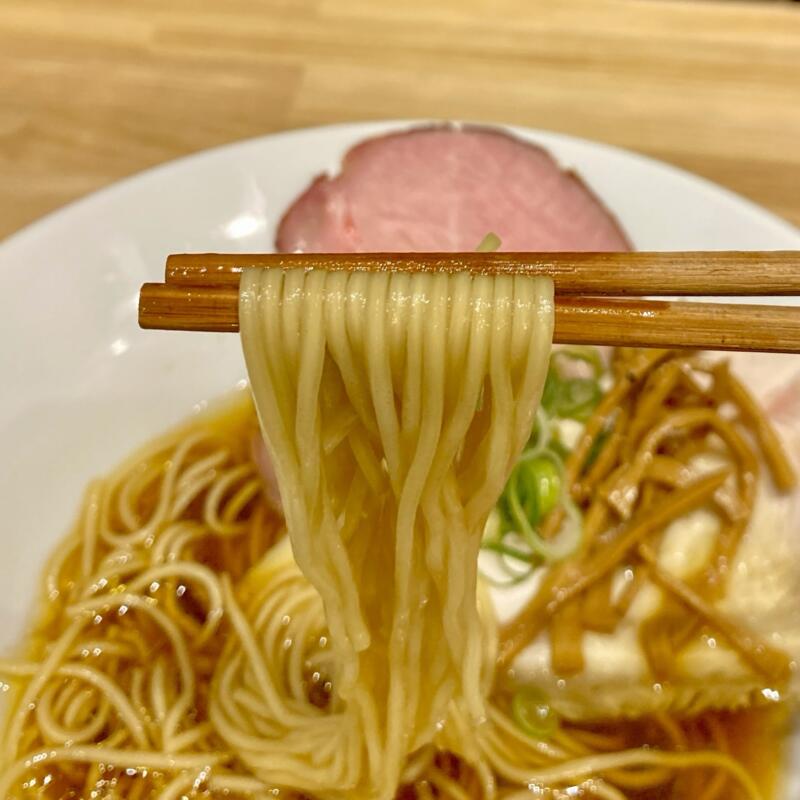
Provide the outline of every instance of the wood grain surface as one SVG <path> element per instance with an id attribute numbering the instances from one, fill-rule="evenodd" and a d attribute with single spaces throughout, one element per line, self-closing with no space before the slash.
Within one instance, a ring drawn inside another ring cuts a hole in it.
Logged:
<path id="1" fill-rule="evenodd" d="M 0 0 L 0 237 L 79 196 L 154 164 L 214 145 L 284 129 L 337 121 L 419 117 L 456 118 L 525 124 L 603 140 L 667 160 L 724 184 L 800 225 L 800 3 L 651 0 Z"/>
<path id="2" fill-rule="evenodd" d="M 800 312 L 797 308 L 762 305 L 667 301 L 636 298 L 618 298 L 555 295 L 553 341 L 557 343 L 647 347 L 673 349 L 693 348 L 723 350 L 743 350 L 800 354 Z M 239 290 L 237 286 L 213 285 L 209 287 L 168 283 L 144 283 L 140 289 L 138 319 L 141 328 L 188 331 L 235 332 L 239 330 Z"/>
<path id="3" fill-rule="evenodd" d="M 485 275 L 514 274 L 545 276 L 554 279 L 556 295 L 663 296 L 715 295 L 719 296 L 800 295 L 800 254 L 794 251 L 640 252 L 619 253 L 536 253 L 532 252 L 404 253 L 339 253 L 335 254 L 297 253 L 244 254 L 194 253 L 169 255 L 166 260 L 165 283 L 192 287 L 224 286 L 238 288 L 243 269 L 250 267 L 274 269 L 318 269 L 378 272 L 391 271 L 451 273 L 464 271 Z"/>

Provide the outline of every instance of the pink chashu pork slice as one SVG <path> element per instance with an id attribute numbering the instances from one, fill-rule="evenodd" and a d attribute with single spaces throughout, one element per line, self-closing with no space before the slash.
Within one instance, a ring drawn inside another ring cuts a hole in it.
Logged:
<path id="1" fill-rule="evenodd" d="M 492 129 L 437 127 L 394 133 L 361 142 L 347 153 L 339 176 L 319 176 L 285 213 L 277 232 L 276 247 L 283 252 L 471 251 L 489 231 L 498 234 L 506 251 L 623 251 L 632 247 L 615 218 L 575 173 L 564 171 L 544 149 Z M 775 638 L 793 655 L 800 654 L 800 554 L 800 493 L 778 499 L 768 481 L 762 488 L 768 505 L 775 504 L 776 524 L 747 531 L 731 581 L 733 590 L 722 602 L 723 609 L 745 625 Z M 800 360 L 789 356 L 717 353 L 711 358 L 726 358 L 772 418 L 796 465 L 800 468 Z M 612 673 L 593 683 L 590 675 L 577 717 L 591 715 L 594 697 L 606 716 L 628 715 L 627 699 L 633 698 L 642 713 L 642 691 L 652 700 L 653 691 L 623 671 L 616 676 Z M 688 696 L 693 704 L 726 706 L 742 687 L 735 683 L 726 688 L 724 675 L 717 674 L 720 697 L 700 698 L 696 687 L 682 686 L 676 697 Z M 274 474 L 263 451 L 259 460 L 271 505 L 278 505 Z M 515 664 L 523 679 L 540 682 L 549 668 L 525 670 L 525 656 L 535 664 L 530 647 Z M 502 609 L 508 599 L 493 592 L 494 605 Z M 631 647 L 626 646 L 623 660 L 630 663 Z M 790 691 L 798 694 L 798 677 Z"/>
<path id="2" fill-rule="evenodd" d="M 277 229 L 276 250 L 283 252 L 425 252 L 473 250 L 489 231 L 499 235 L 503 251 L 628 251 L 632 246 L 615 218 L 575 172 L 563 170 L 544 148 L 491 128 L 439 126 L 405 130 L 365 140 L 348 150 L 338 176 L 320 176 L 288 207 Z M 275 473 L 260 437 L 254 444 L 254 458 L 264 481 L 264 493 L 271 507 L 279 511 L 280 503 Z"/>
<path id="3" fill-rule="evenodd" d="M 282 217 L 276 237 L 276 248 L 282 252 L 424 252 L 473 250 L 489 231 L 499 235 L 502 251 L 626 251 L 632 247 L 615 217 L 575 173 L 563 170 L 545 149 L 498 130 L 475 127 L 431 127 L 387 134 L 361 142 L 347 152 L 338 176 L 318 176 Z"/>

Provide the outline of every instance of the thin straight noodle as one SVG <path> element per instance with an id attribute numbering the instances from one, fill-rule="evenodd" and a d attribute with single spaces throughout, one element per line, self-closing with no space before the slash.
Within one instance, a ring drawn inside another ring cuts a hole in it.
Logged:
<path id="1" fill-rule="evenodd" d="M 160 658 L 155 661 L 151 671 L 149 685 L 150 705 L 153 711 L 155 722 L 163 729 L 164 722 L 166 718 L 167 711 L 166 690 L 166 681 L 164 671 L 164 661 Z"/>
<path id="2" fill-rule="evenodd" d="M 104 697 L 113 707 L 128 729 L 132 738 L 138 747 L 145 748 L 148 744 L 144 721 L 124 693 L 109 676 L 88 665 L 62 664 L 55 673 L 66 678 L 75 678 L 94 687 L 98 691 L 102 692 Z"/>
<path id="3" fill-rule="evenodd" d="M 404 662 L 419 674 L 419 659 L 425 630 L 422 625 L 410 627 L 412 590 L 415 603 L 420 602 L 427 587 L 420 584 L 420 567 L 413 569 L 415 584 L 412 589 L 412 565 L 416 565 L 421 556 L 415 550 L 415 521 L 428 476 L 435 458 L 444 413 L 442 372 L 444 368 L 445 326 L 438 322 L 444 311 L 443 305 L 445 288 L 440 281 L 426 297 L 425 275 L 413 275 L 410 295 L 412 304 L 408 326 L 406 373 L 402 407 L 402 426 L 408 440 L 404 449 L 416 445 L 398 499 L 395 534 L 395 587 L 394 608 L 400 610 L 400 617 L 394 616 L 388 660 Z M 403 738 L 413 723 L 411 715 L 417 713 L 420 684 L 410 682 L 400 670 L 390 670 L 387 717 L 387 758 L 399 766 L 409 749 L 415 749 L 411 741 Z M 447 623 L 447 616 L 442 613 L 446 636 L 451 635 L 448 643 L 456 658 L 461 655 L 456 649 L 461 641 L 452 638 L 452 630 Z M 428 400 L 423 414 L 421 404 L 422 394 Z M 459 588 L 453 587 L 452 595 L 458 596 Z"/>
<path id="4" fill-rule="evenodd" d="M 45 749 L 30 754 L 17 760 L 0 775 L 0 796 L 7 797 L 11 786 L 32 764 L 41 765 L 55 761 L 85 763 L 109 763 L 121 768 L 157 770 L 167 772 L 184 769 L 195 769 L 199 771 L 207 766 L 224 762 L 227 758 L 226 754 L 207 751 L 193 754 L 170 754 L 162 752 L 99 746 L 80 745 Z"/>
<path id="5" fill-rule="evenodd" d="M 156 800 L 177 800 L 185 796 L 187 792 L 191 790 L 197 777 L 187 773 L 181 773 L 169 782 L 159 794 Z"/>
<path id="6" fill-rule="evenodd" d="M 246 747 L 242 756 L 258 777 L 326 797 L 392 797 L 407 754 L 433 739 L 451 698 L 460 693 L 472 718 L 482 715 L 480 627 L 475 608 L 476 558 L 482 526 L 530 432 L 543 380 L 552 327 L 552 284 L 511 277 L 363 274 L 288 271 L 281 276 L 254 269 L 243 274 L 240 313 L 243 344 L 259 416 L 280 486 L 294 557 L 322 598 L 335 654 L 330 722 L 337 726 L 339 747 L 322 738 L 301 769 L 293 744 L 296 725 L 310 736 L 323 736 L 302 721 L 290 722 L 281 700 L 266 683 L 278 677 L 266 670 L 257 684 L 271 699 L 281 737 L 260 741 L 239 727 L 248 724 L 245 708 L 232 717 L 218 690 L 212 690 L 211 716 L 233 748 Z M 245 627 L 243 618 L 233 626 L 244 640 L 245 661 L 228 647 L 217 672 L 230 689 L 249 678 L 234 676 L 259 662 L 252 637 L 263 623 Z M 340 521 L 355 482 L 367 487 L 360 524 Z M 366 474 L 359 462 L 370 463 L 376 456 L 384 459 L 385 473 Z M 344 437 L 327 433 L 342 418 L 353 419 Z M 354 416 L 335 407 L 347 398 Z M 314 625 L 304 621 L 294 631 L 310 630 Z M 350 475 L 346 491 L 335 488 Z"/>
<path id="7" fill-rule="evenodd" d="M 13 713 L 7 725 L 3 742 L 3 751 L 7 761 L 13 759 L 17 742 L 21 737 L 23 727 L 36 697 L 44 687 L 46 682 L 53 673 L 57 671 L 60 662 L 86 624 L 86 620 L 77 618 L 54 645 L 48 657 L 42 664 L 36 675 L 31 679 L 15 706 Z"/>
<path id="8" fill-rule="evenodd" d="M 83 690 L 70 696 L 67 690 L 61 693 L 70 703 L 64 711 L 65 725 L 61 725 L 55 716 L 56 709 L 51 707 L 57 687 L 50 683 L 42 694 L 34 712 L 37 724 L 45 740 L 52 743 L 66 740 L 79 743 L 84 743 L 97 737 L 108 722 L 108 704 L 104 697 L 97 702 L 91 690 Z M 90 708 L 94 711 L 94 715 L 84 723 L 82 727 L 77 727 L 85 719 Z"/>
<path id="9" fill-rule="evenodd" d="M 244 530 L 245 523 L 232 523 L 230 519 L 235 519 L 250 500 L 257 495 L 260 490 L 260 484 L 255 475 L 254 465 L 244 464 L 229 470 L 221 477 L 216 476 L 210 489 L 206 495 L 204 506 L 204 518 L 213 530 L 218 534 L 230 536 L 236 535 Z M 242 478 L 250 478 L 245 484 L 229 498 L 224 508 L 220 508 L 224 494 Z M 221 511 L 225 518 L 220 517 Z"/>
<path id="10" fill-rule="evenodd" d="M 216 471 L 226 460 L 227 454 L 223 451 L 215 451 L 205 458 L 201 459 L 186 470 L 176 485 L 177 492 L 171 506 L 171 512 L 173 516 L 181 516 L 194 498 L 206 487 L 212 485 L 216 476 Z"/>
<path id="11" fill-rule="evenodd" d="M 83 525 L 84 535 L 82 540 L 81 557 L 81 574 L 85 578 L 90 574 L 94 558 L 98 533 L 98 529 L 100 510 L 100 505 L 97 495 L 97 483 L 93 482 L 89 488 L 85 505 L 85 516 Z"/>
<path id="12" fill-rule="evenodd" d="M 195 675 L 185 643 L 175 623 L 170 620 L 162 610 L 149 604 L 140 595 L 127 593 L 82 602 L 72 607 L 71 612 L 76 615 L 88 612 L 95 612 L 108 606 L 110 608 L 133 608 L 145 612 L 158 624 L 170 642 L 177 660 L 182 686 L 181 694 L 171 706 L 164 720 L 165 747 L 167 747 L 170 737 L 174 734 L 182 715 L 186 713 L 190 706 L 195 683 Z"/>
<path id="13" fill-rule="evenodd" d="M 700 722 L 666 736 L 667 747 L 693 752 L 667 753 L 668 763 L 644 763 L 623 749 L 630 740 L 562 723 L 546 742 L 533 740 L 510 718 L 508 687 L 495 686 L 496 620 L 475 617 L 471 551 L 480 538 L 481 509 L 467 520 L 469 498 L 489 494 L 508 453 L 527 437 L 529 407 L 518 402 L 550 346 L 546 339 L 529 340 L 537 293 L 530 283 L 498 288 L 493 280 L 450 275 L 448 291 L 406 275 L 379 288 L 381 314 L 370 303 L 371 277 L 326 274 L 312 297 L 305 279 L 278 280 L 278 300 L 289 294 L 289 320 L 273 319 L 286 354 L 274 373 L 296 394 L 280 400 L 294 444 L 297 474 L 311 483 L 310 529 L 326 529 L 325 547 L 306 552 L 339 561 L 326 590 L 341 595 L 353 590 L 345 576 L 377 573 L 382 579 L 347 601 L 360 612 L 368 647 L 357 653 L 351 673 L 338 666 L 342 647 L 327 630 L 320 594 L 300 573 L 284 537 L 261 558 L 280 532 L 255 477 L 252 416 L 239 417 L 234 436 L 193 423 L 160 439 L 89 488 L 77 525 L 50 562 L 45 585 L 48 611 L 25 660 L 0 663 L 11 684 L 11 720 L 21 697 L 34 687 L 18 740 L 0 768 L 8 797 L 64 793 L 125 798 L 242 794 L 266 800 L 277 789 L 289 799 L 311 794 L 320 800 L 395 794 L 386 765 L 399 758 L 400 796 L 498 799 L 517 796 L 532 774 L 542 779 L 541 793 L 559 797 L 572 787 L 594 796 L 623 800 L 635 786 L 664 786 L 681 770 L 688 770 L 696 793 L 707 777 L 710 791 L 733 791 L 734 776 L 706 746 L 727 747 Z M 409 485 L 412 548 L 401 623 L 394 623 L 383 602 L 394 597 L 397 553 L 386 533 L 394 531 L 399 500 L 389 476 L 375 413 L 373 388 L 397 419 L 397 440 L 391 443 L 399 489 Z M 680 430 L 641 476 L 641 488 L 660 504 L 696 476 L 681 463 L 704 449 L 702 423 L 683 445 Z M 379 668 L 389 638 L 374 626 L 389 622 L 400 633 L 403 674 L 414 677 L 394 714 L 407 727 L 388 745 L 386 723 L 387 670 Z M 366 339 L 382 329 L 391 390 L 371 385 Z M 663 402 L 667 413 L 718 401 L 708 393 L 684 403 L 678 385 Z M 606 504 L 599 497 L 587 510 L 586 528 L 607 534 Z M 717 492 L 711 503 L 725 522 L 750 510 Z M 43 667 L 71 623 L 80 618 L 85 626 L 43 674 Z M 512 407 L 511 433 L 497 438 L 491 421 Z M 439 386 L 441 410 L 425 427 L 427 396 Z M 325 319 L 315 345 L 303 336 L 304 320 Z M 650 569 L 631 551 L 637 581 Z M 168 630 L 137 604 L 163 611 Z M 491 362 L 498 357 L 509 365 L 510 374 L 499 375 Z M 468 696 L 488 717 L 478 726 Z M 660 411 L 643 428 L 643 436 L 660 424 Z M 478 305 L 483 333 L 475 333 L 473 312 Z M 435 648 L 430 647 L 430 619 L 437 619 Z M 413 310 L 404 300 L 413 292 L 421 304 Z M 292 787 L 296 774 L 306 775 L 306 787 Z M 184 682 L 186 665 L 195 677 L 189 691 Z M 138 598 L 126 614 L 117 601 Z M 298 442 L 315 450 L 303 461 Z M 480 632 L 463 643 L 459 630 Z M 428 330 L 431 320 L 440 322 L 445 332 Z M 633 405 L 642 391 L 637 387 L 626 402 Z M 607 535 L 588 549 L 604 549 Z"/>
<path id="14" fill-rule="evenodd" d="M 176 521 L 166 528 L 152 548 L 152 561 L 156 564 L 179 560 L 185 547 L 192 542 L 207 536 L 207 531 L 205 527 L 193 522 Z"/>
<path id="15" fill-rule="evenodd" d="M 717 800 L 720 796 L 728 783 L 729 776 L 723 771 L 717 771 L 706 784 L 702 792 L 698 797 L 698 800 Z M 715 716 L 710 716 L 706 722 L 713 743 L 720 752 L 729 753 L 728 741 L 724 730 Z"/>
<path id="16" fill-rule="evenodd" d="M 45 577 L 44 584 L 46 597 L 51 600 L 57 600 L 62 594 L 62 588 L 59 584 L 58 579 L 62 572 L 64 566 L 69 560 L 70 556 L 83 546 L 83 538 L 72 535 L 61 547 L 56 548 L 46 562 L 44 570 Z M 86 518 L 82 515 L 79 525 Z M 91 497 L 91 492 L 86 495 Z"/>
<path id="17" fill-rule="evenodd" d="M 74 529 L 49 561 L 44 583 L 45 611 L 28 643 L 27 660 L 1 663 L 0 669 L 12 679 L 0 774 L 10 780 L 1 796 L 27 796 L 30 785 L 47 794 L 63 791 L 87 797 L 100 790 L 132 798 L 155 794 L 172 778 L 147 756 L 146 763 L 108 765 L 119 749 L 133 756 L 154 750 L 190 755 L 199 769 L 231 755 L 219 753 L 220 738 L 202 717 L 212 664 L 210 655 L 225 609 L 221 607 L 217 571 L 226 569 L 226 560 L 217 556 L 213 541 L 231 532 L 227 525 L 236 526 L 242 549 L 251 550 L 248 538 L 266 540 L 261 534 L 250 536 L 251 521 L 264 521 L 260 501 L 246 483 L 255 471 L 245 442 L 255 429 L 250 404 L 237 403 L 222 417 L 202 415 L 142 448 L 108 476 L 92 482 Z M 193 545 L 183 550 L 183 561 L 169 556 L 182 538 Z M 199 562 L 194 545 L 202 552 L 208 543 L 210 565 Z M 178 599 L 190 585 L 188 605 Z M 238 514 L 248 522 L 240 531 Z M 17 777 L 25 775 L 26 784 L 17 784 Z M 106 763 L 104 778 L 97 765 Z M 216 473 L 209 482 L 209 468 Z"/>
<path id="18" fill-rule="evenodd" d="M 754 780 L 744 767 L 728 755 L 712 751 L 685 753 L 666 752 L 637 748 L 616 753 L 591 755 L 542 770 L 529 771 L 527 778 L 520 778 L 534 784 L 538 783 L 544 785 L 578 779 L 587 776 L 634 765 L 649 766 L 661 766 L 667 768 L 683 769 L 701 767 L 716 767 L 729 773 L 745 791 L 749 800 L 762 800 L 762 796 Z M 524 773 L 520 771 L 517 778 Z"/>

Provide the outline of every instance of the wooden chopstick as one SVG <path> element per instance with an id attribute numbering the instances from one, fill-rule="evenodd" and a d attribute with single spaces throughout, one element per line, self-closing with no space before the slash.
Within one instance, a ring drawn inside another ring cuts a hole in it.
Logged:
<path id="1" fill-rule="evenodd" d="M 655 301 L 617 298 L 556 296 L 554 341 L 560 343 L 726 350 L 743 350 L 800 353 L 800 308 L 735 304 Z M 171 284 L 145 284 L 140 291 L 139 321 L 140 327 L 170 330 L 232 332 L 238 331 L 238 288 L 234 285 L 203 286 Z"/>
<path id="2" fill-rule="evenodd" d="M 703 252 L 565 253 L 460 253 L 284 254 L 181 254 L 169 256 L 166 267 L 166 283 L 185 286 L 237 286 L 240 273 L 246 267 L 277 268 L 313 268 L 381 271 L 465 271 L 489 274 L 511 273 L 549 276 L 555 281 L 557 294 L 578 294 L 623 296 L 683 295 L 800 295 L 800 252 L 788 251 L 745 252 L 727 251 Z"/>
<path id="3" fill-rule="evenodd" d="M 561 343 L 590 343 L 623 346 L 800 352 L 800 308 L 713 303 L 652 301 L 635 298 L 647 295 L 800 295 L 800 253 L 789 251 L 747 252 L 712 251 L 672 253 L 586 253 L 312 254 L 181 254 L 168 257 L 164 284 L 145 284 L 140 292 L 139 323 L 142 328 L 225 332 L 238 330 L 238 284 L 243 268 L 302 268 L 380 271 L 469 271 L 473 273 L 545 275 L 554 279 L 556 292 L 554 341 Z"/>

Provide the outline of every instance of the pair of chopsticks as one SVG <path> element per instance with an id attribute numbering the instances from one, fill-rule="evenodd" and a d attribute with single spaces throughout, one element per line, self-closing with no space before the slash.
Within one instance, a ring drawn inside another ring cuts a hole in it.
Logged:
<path id="1" fill-rule="evenodd" d="M 139 323 L 142 328 L 173 330 L 237 332 L 239 280 L 243 268 L 291 268 L 382 271 L 467 271 L 478 274 L 520 274 L 551 277 L 556 287 L 554 337 L 555 343 L 782 352 L 800 352 L 800 307 L 670 301 L 643 299 L 652 296 L 756 296 L 800 294 L 800 251 L 749 252 L 568 253 L 328 254 L 173 254 L 167 259 L 165 282 L 143 284 L 139 300 Z"/>

